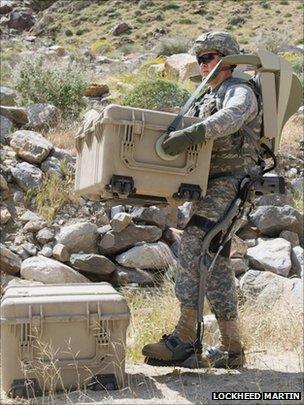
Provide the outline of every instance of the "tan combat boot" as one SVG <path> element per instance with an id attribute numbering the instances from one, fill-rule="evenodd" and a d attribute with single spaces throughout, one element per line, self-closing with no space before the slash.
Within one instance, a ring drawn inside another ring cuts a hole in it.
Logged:
<path id="1" fill-rule="evenodd" d="M 174 358 L 174 341 L 173 343 L 173 347 L 170 343 L 170 338 L 177 338 L 177 347 L 179 341 L 184 344 L 192 345 L 196 338 L 197 310 L 189 307 L 185 307 L 181 306 L 181 312 L 179 320 L 172 334 L 168 336 L 165 334 L 159 342 L 145 345 L 142 350 L 142 354 L 148 358 L 150 358 L 167 361 L 172 360 L 179 360 Z"/>
<path id="2" fill-rule="evenodd" d="M 222 320 L 218 320 L 218 323 L 220 331 L 220 345 L 216 347 L 212 348 L 208 348 L 204 358 L 208 359 L 211 367 L 222 368 L 238 368 L 243 366 L 245 362 L 245 358 L 244 351 L 241 341 L 238 324 L 237 320 L 226 321 Z"/>

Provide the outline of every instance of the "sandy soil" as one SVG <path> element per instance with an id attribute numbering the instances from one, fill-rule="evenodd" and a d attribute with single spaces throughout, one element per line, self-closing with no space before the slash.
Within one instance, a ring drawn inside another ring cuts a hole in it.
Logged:
<path id="1" fill-rule="evenodd" d="M 179 368 L 161 368 L 153 367 L 140 363 L 128 363 L 126 369 L 128 385 L 123 390 L 106 392 L 102 391 L 73 392 L 67 395 L 57 395 L 53 399 L 33 400 L 35 404 L 110 404 L 225 404 L 255 404 L 263 402 L 251 401 L 220 401 L 211 399 L 211 393 L 215 391 L 231 391 L 235 392 L 244 391 L 272 391 L 276 392 L 281 391 L 303 391 L 303 364 L 299 356 L 295 352 L 275 353 L 258 352 L 249 354 L 247 367 L 241 370 L 206 369 L 190 370 Z M 262 404 L 290 404 L 290 401 L 267 401 Z M 2 404 L 15 404 L 16 402 L 2 398 Z M 302 403 L 294 400 L 293 404 Z"/>

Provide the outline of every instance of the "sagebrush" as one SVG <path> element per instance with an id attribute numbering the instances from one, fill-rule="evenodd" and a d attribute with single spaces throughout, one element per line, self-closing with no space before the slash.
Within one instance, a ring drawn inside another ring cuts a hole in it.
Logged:
<path id="1" fill-rule="evenodd" d="M 33 58 L 23 58 L 17 66 L 13 75 L 13 85 L 20 95 L 19 101 L 21 105 L 32 103 L 48 103 L 52 104 L 61 110 L 63 117 L 77 117 L 81 111 L 86 105 L 83 94 L 90 77 L 88 69 L 84 63 L 76 60 L 51 60 L 40 56 Z"/>

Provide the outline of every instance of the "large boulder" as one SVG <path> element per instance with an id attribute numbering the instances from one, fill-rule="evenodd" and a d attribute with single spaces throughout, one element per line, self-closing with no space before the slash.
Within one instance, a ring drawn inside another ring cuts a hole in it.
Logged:
<path id="1" fill-rule="evenodd" d="M 67 225 L 61 228 L 60 232 L 56 236 L 56 242 L 65 245 L 70 253 L 76 253 L 80 252 L 87 253 L 97 253 L 97 242 L 98 236 L 97 227 L 95 224 L 88 222 L 82 222 L 80 223 L 76 223 L 71 225 Z"/>
<path id="2" fill-rule="evenodd" d="M 0 104 L 4 106 L 14 106 L 16 103 L 17 93 L 12 89 L 8 87 L 2 86 L 0 88 Z"/>
<path id="3" fill-rule="evenodd" d="M 284 309 L 287 311 L 291 310 L 299 314 L 303 313 L 303 284 L 301 279 L 295 278 L 290 279 L 268 272 L 250 270 L 241 278 L 240 285 L 241 289 L 247 298 L 253 300 L 256 306 L 266 306 L 270 308 L 276 307 L 280 310 Z"/>
<path id="4" fill-rule="evenodd" d="M 251 220 L 263 234 L 269 236 L 273 237 L 278 236 L 281 231 L 288 230 L 296 233 L 301 236 L 303 233 L 303 215 L 298 211 L 294 208 L 288 205 L 282 207 L 272 206 L 261 206 L 256 209 L 250 216 Z"/>
<path id="5" fill-rule="evenodd" d="M 37 167 L 33 165 L 26 162 L 21 162 L 23 163 L 18 163 L 15 167 L 11 168 L 11 172 L 16 183 L 22 190 L 27 191 L 30 189 L 37 189 L 40 185 L 42 181 L 43 176 L 43 172 Z"/>
<path id="6" fill-rule="evenodd" d="M 290 257 L 291 253 L 291 247 L 290 242 L 282 238 L 268 239 L 259 238 L 257 245 L 247 250 L 247 255 L 249 262 L 250 267 L 259 270 L 263 270 L 268 271 L 287 277 L 291 268 L 291 261 Z"/>
<path id="7" fill-rule="evenodd" d="M 25 279 L 43 282 L 43 283 L 47 284 L 68 283 L 85 283 L 90 281 L 86 277 L 64 264 L 55 260 L 42 256 L 35 257 L 31 257 L 23 261 L 21 268 L 21 276 Z"/>
<path id="8" fill-rule="evenodd" d="M 169 247 L 165 243 L 161 242 L 148 244 L 147 243 L 134 247 L 127 251 L 117 256 L 116 257 L 116 261 L 120 264 L 126 267 L 145 269 L 150 269 L 150 270 L 166 268 L 170 266 L 174 266 L 176 262 L 174 257 Z"/>
<path id="9" fill-rule="evenodd" d="M 28 123 L 28 118 L 27 113 L 25 108 L 21 107 L 7 106 L 2 106 L 1 104 L 0 109 L 0 114 L 8 119 L 12 122 L 12 124 L 18 128 Z"/>
<path id="10" fill-rule="evenodd" d="M 53 147 L 52 143 L 50 142 L 37 132 L 25 130 L 20 130 L 12 134 L 12 138 L 10 144 L 20 158 L 30 163 L 40 163 L 46 159 Z"/>
<path id="11" fill-rule="evenodd" d="M 111 30 L 111 34 L 115 35 L 113 36 L 118 36 L 129 31 L 131 27 L 126 23 L 124 22 L 122 22 L 118 24 Z"/>
<path id="12" fill-rule="evenodd" d="M 100 275 L 107 275 L 112 273 L 115 271 L 116 267 L 114 263 L 106 257 L 101 255 L 95 254 L 72 254 L 70 258 L 70 262 L 73 267 L 74 268 L 80 271 L 88 273 L 92 273 Z"/>
<path id="13" fill-rule="evenodd" d="M 106 255 L 110 254 L 110 255 L 119 253 L 133 246 L 139 242 L 154 242 L 160 239 L 162 235 L 162 230 L 155 226 L 145 225 L 136 225 L 131 222 L 129 226 L 124 229 L 119 233 L 115 233 L 113 230 L 110 230 L 103 235 L 99 244 L 99 252 Z"/>
<path id="14" fill-rule="evenodd" d="M 22 262 L 19 256 L 14 253 L 9 249 L 7 248 L 2 244 L 0 244 L 0 268 L 1 272 L 2 272 L 14 275 L 20 272 L 21 264 Z"/>
<path id="15" fill-rule="evenodd" d="M 177 76 L 180 80 L 184 80 L 188 79 L 192 77 L 200 76 L 199 67 L 195 56 L 187 53 L 182 53 L 180 54 L 176 54 L 169 56 L 165 62 L 165 72 L 166 76 Z"/>
<path id="16" fill-rule="evenodd" d="M 39 130 L 47 128 L 56 124 L 59 115 L 59 111 L 54 105 L 46 103 L 40 103 L 36 104 L 32 104 L 25 107 L 28 117 L 28 121 L 27 128 L 35 130 Z"/>

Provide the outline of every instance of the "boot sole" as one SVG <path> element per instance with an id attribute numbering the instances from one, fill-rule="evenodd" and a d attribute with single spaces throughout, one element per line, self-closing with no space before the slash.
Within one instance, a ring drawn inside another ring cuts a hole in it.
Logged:
<path id="1" fill-rule="evenodd" d="M 209 364 L 204 363 L 200 355 L 191 354 L 187 359 L 183 360 L 163 360 L 150 357 L 146 357 L 145 359 L 145 363 L 152 366 L 161 367 L 182 367 L 192 369 L 204 368 L 208 368 Z"/>

